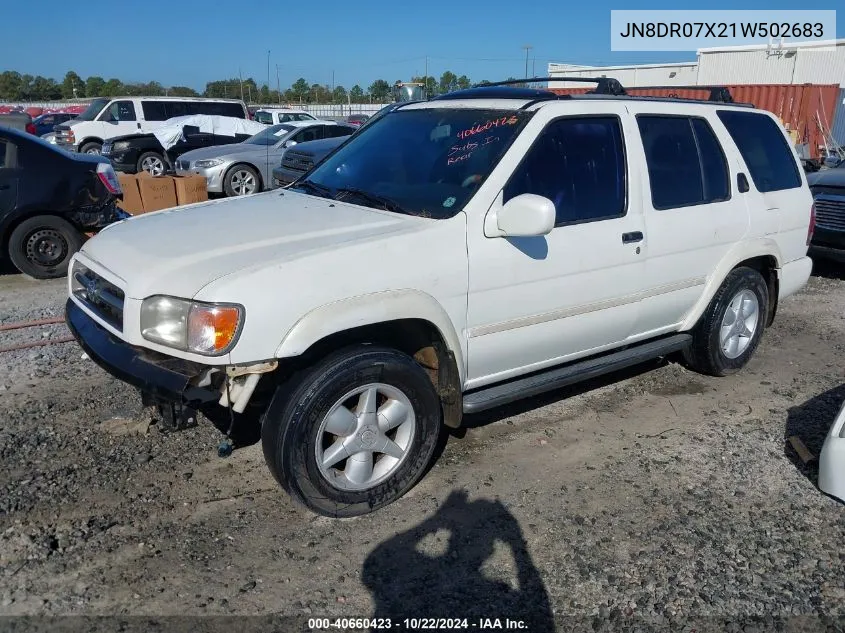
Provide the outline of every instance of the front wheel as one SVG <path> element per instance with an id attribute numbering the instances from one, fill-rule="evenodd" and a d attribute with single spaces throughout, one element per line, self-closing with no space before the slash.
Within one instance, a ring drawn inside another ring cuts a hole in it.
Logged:
<path id="1" fill-rule="evenodd" d="M 766 282 L 758 271 L 744 266 L 731 270 L 693 331 L 693 343 L 684 353 L 687 363 L 696 371 L 715 376 L 725 376 L 739 371 L 750 359 L 757 347 L 763 334 L 770 299 Z"/>
<path id="2" fill-rule="evenodd" d="M 154 176 L 160 176 L 165 174 L 168 169 L 168 163 L 161 155 L 155 152 L 144 152 L 139 158 L 136 166 L 137 172 L 145 171 Z"/>
<path id="3" fill-rule="evenodd" d="M 88 142 L 81 146 L 79 150 L 80 153 L 85 154 L 97 155 L 101 154 L 102 144 L 97 142 Z"/>
<path id="4" fill-rule="evenodd" d="M 247 195 L 261 191 L 260 178 L 255 169 L 247 165 L 236 165 L 227 172 L 224 178 L 224 191 L 227 196 L 240 196 Z"/>
<path id="5" fill-rule="evenodd" d="M 37 279 L 48 279 L 66 276 L 70 259 L 82 246 L 84 238 L 76 228 L 64 219 L 54 216 L 37 216 L 23 221 L 11 233 L 8 248 L 10 258 L 15 267 L 23 273 Z"/>
<path id="6" fill-rule="evenodd" d="M 409 490 L 424 472 L 433 455 L 441 428 L 441 405 L 432 383 L 425 370 L 410 357 L 398 351 L 364 344 L 330 355 L 289 383 L 280 387 L 263 420 L 262 441 L 265 458 L 272 473 L 293 498 L 318 514 L 333 517 L 348 517 L 369 513 L 396 500 Z"/>

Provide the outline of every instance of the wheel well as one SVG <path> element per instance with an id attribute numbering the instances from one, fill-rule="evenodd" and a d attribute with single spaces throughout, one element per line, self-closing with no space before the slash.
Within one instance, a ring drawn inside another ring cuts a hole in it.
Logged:
<path id="1" fill-rule="evenodd" d="M 400 319 L 366 325 L 334 333 L 312 344 L 297 360 L 297 364 L 306 366 L 340 348 L 356 344 L 379 344 L 396 349 L 412 357 L 428 374 L 441 400 L 445 424 L 453 428 L 460 426 L 462 415 L 462 404 L 460 378 L 454 353 L 449 349 L 437 327 L 430 322 L 422 319 Z"/>
<path id="2" fill-rule="evenodd" d="M 103 140 L 96 137 L 89 137 L 79 142 L 78 146 L 80 149 L 86 144 L 94 142 L 99 144 L 102 145 L 104 141 Z"/>
<path id="3" fill-rule="evenodd" d="M 746 267 L 756 270 L 762 275 L 766 282 L 769 295 L 769 301 L 766 327 L 769 327 L 773 322 L 776 314 L 778 301 L 778 278 L 777 274 L 778 266 L 777 259 L 773 256 L 759 256 L 742 261 L 737 264 L 735 268 Z"/>
<path id="4" fill-rule="evenodd" d="M 246 162 L 240 162 L 233 165 L 227 169 L 223 179 L 223 185 L 225 191 L 225 183 L 230 174 L 234 169 L 238 167 L 245 166 L 250 168 L 256 172 L 258 179 L 259 186 L 260 190 L 264 190 L 264 184 L 262 175 L 261 170 L 254 165 L 250 163 Z"/>

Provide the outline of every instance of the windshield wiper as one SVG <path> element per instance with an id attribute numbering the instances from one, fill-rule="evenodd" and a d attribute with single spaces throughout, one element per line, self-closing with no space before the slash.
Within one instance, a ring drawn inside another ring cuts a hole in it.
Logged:
<path id="1" fill-rule="evenodd" d="M 348 194 L 356 196 L 367 201 L 372 204 L 380 205 L 385 210 L 402 213 L 409 213 L 406 209 L 390 198 L 376 194 L 360 189 L 359 188 L 338 188 L 335 193 L 335 199 L 339 199 L 337 194 Z"/>
<path id="2" fill-rule="evenodd" d="M 305 179 L 294 184 L 292 188 L 303 188 L 307 189 L 321 197 L 328 198 L 332 198 L 332 194 L 331 189 L 323 185 L 320 185 L 309 180 Z"/>

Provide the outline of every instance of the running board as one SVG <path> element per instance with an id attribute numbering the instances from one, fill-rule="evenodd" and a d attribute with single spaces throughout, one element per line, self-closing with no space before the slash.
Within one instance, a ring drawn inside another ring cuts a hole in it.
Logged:
<path id="1" fill-rule="evenodd" d="M 648 360 L 682 350 L 690 344 L 693 337 L 689 334 L 677 334 L 633 346 L 619 351 L 577 362 L 509 382 L 497 384 L 463 395 L 463 413 L 476 413 L 566 386 L 641 363 Z"/>

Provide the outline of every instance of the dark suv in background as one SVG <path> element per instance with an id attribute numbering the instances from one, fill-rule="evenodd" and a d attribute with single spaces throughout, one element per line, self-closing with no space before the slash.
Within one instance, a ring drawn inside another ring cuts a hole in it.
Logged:
<path id="1" fill-rule="evenodd" d="M 845 164 L 838 167 L 821 170 L 807 175 L 807 180 L 814 197 L 816 220 L 815 228 L 809 254 L 845 261 Z"/>

